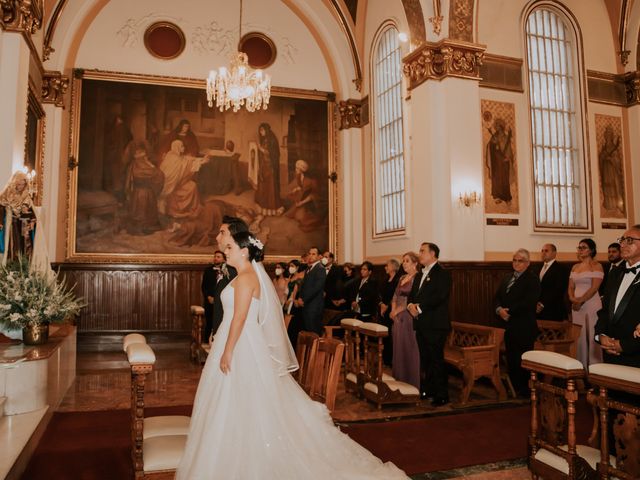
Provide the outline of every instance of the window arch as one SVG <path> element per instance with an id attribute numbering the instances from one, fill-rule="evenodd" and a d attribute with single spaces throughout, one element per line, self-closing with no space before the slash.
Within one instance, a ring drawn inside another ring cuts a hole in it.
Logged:
<path id="1" fill-rule="evenodd" d="M 398 36 L 398 29 L 390 23 L 381 28 L 374 42 L 371 59 L 372 65 L 372 94 L 373 124 L 374 192 L 375 234 L 384 234 L 404 231 L 406 225 L 404 143 L 402 97 L 402 66 L 400 42 Z"/>
<path id="2" fill-rule="evenodd" d="M 583 115 L 586 111 L 584 100 L 584 86 L 581 61 L 581 47 L 576 29 L 569 16 L 548 2 L 539 2 L 526 16 L 525 26 L 530 110 L 531 118 L 531 136 L 534 186 L 535 226 L 537 230 L 555 229 L 590 230 L 589 193 L 586 160 L 587 156 Z"/>

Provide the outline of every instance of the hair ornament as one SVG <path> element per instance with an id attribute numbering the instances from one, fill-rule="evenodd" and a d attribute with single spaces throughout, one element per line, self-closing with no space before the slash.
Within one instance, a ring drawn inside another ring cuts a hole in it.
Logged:
<path id="1" fill-rule="evenodd" d="M 260 240 L 255 237 L 251 236 L 249 236 L 249 240 L 248 238 L 249 243 L 257 248 L 261 251 L 263 250 L 264 246 L 264 245 Z"/>

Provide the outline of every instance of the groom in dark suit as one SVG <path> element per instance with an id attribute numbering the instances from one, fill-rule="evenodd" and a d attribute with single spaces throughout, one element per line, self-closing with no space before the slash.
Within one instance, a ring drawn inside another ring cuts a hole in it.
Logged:
<path id="1" fill-rule="evenodd" d="M 302 309 L 303 329 L 309 331 L 322 335 L 323 331 L 323 325 L 322 320 L 324 308 L 324 293 L 326 278 L 326 272 L 325 268 L 320 261 L 321 257 L 318 247 L 310 247 L 307 257 L 308 268 L 305 274 L 298 297 L 295 301 L 295 305 Z"/>
<path id="2" fill-rule="evenodd" d="M 640 338 L 634 337 L 633 331 L 640 322 L 640 225 L 634 225 L 619 239 L 622 257 L 626 262 L 611 271 L 603 299 L 603 307 L 598 313 L 598 320 L 595 327 L 595 339 L 602 345 L 605 362 L 640 368 Z"/>
<path id="3" fill-rule="evenodd" d="M 424 373 L 424 379 L 421 383 L 421 397 L 431 397 L 432 406 L 440 406 L 448 403 L 448 380 L 444 355 L 444 348 L 447 336 L 451 328 L 448 310 L 451 285 L 451 275 L 438 262 L 440 250 L 436 244 L 426 242 L 421 245 L 419 252 L 419 260 L 423 267 L 422 274 L 415 276 L 408 300 L 407 309 L 414 319 L 414 325 L 420 356 L 421 369 Z"/>

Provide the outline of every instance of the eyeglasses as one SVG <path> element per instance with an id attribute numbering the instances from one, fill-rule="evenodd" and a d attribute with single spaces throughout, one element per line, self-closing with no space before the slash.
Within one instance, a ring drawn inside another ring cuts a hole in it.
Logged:
<path id="1" fill-rule="evenodd" d="M 525 259 L 513 258 L 512 261 L 514 263 L 526 263 L 529 261 Z"/>
<path id="2" fill-rule="evenodd" d="M 587 246 L 579 246 L 578 245 L 577 250 L 587 250 L 590 248 Z"/>
<path id="3" fill-rule="evenodd" d="M 628 237 L 624 237 L 624 236 L 617 239 L 618 243 L 623 244 L 631 245 L 635 241 L 640 241 L 640 238 L 627 236 Z"/>

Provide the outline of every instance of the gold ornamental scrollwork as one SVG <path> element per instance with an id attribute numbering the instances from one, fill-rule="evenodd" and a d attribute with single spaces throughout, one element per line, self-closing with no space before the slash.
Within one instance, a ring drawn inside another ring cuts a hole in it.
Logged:
<path id="1" fill-rule="evenodd" d="M 640 71 L 633 71 L 635 72 L 630 72 L 624 75 L 624 82 L 626 91 L 627 107 L 635 105 L 640 104 Z"/>
<path id="2" fill-rule="evenodd" d="M 349 100 L 338 102 L 338 112 L 340 120 L 339 127 L 340 130 L 352 128 L 360 128 L 362 125 L 362 104 L 360 100 L 349 99 Z"/>
<path id="3" fill-rule="evenodd" d="M 31 35 L 41 28 L 43 17 L 43 11 L 42 0 L 0 0 L 0 10 L 1 14 L 0 21 L 0 25 L 4 31 L 13 31 Z"/>
<path id="4" fill-rule="evenodd" d="M 69 77 L 61 74 L 60 72 L 52 71 L 45 71 L 42 81 L 42 102 L 45 103 L 54 104 L 55 106 L 64 108 L 64 96 L 68 90 L 69 86 Z"/>
<path id="5" fill-rule="evenodd" d="M 482 45 L 459 42 L 453 42 L 448 40 L 436 43 L 428 43 L 406 56 L 403 60 L 403 73 L 409 80 L 409 89 L 412 89 L 429 79 L 440 80 L 448 76 L 480 80 L 480 68 L 482 64 L 486 47 Z"/>

